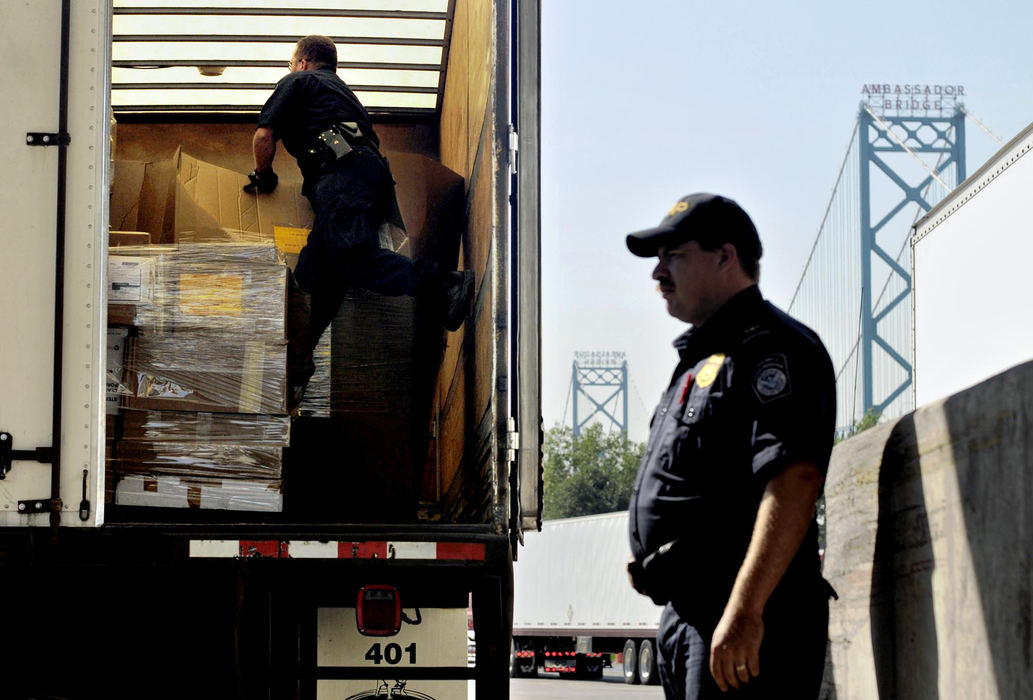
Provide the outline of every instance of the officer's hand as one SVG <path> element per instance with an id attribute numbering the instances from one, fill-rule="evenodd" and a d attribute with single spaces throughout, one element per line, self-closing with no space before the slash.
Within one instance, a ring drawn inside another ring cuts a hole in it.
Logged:
<path id="1" fill-rule="evenodd" d="M 645 595 L 649 595 L 642 585 L 641 576 L 642 570 L 641 565 L 632 557 L 630 557 L 627 564 L 627 571 L 629 580 L 632 587 L 639 593 Z"/>
<path id="2" fill-rule="evenodd" d="M 250 183 L 243 187 L 243 191 L 250 194 L 255 194 L 256 192 L 265 193 L 272 192 L 276 187 L 278 183 L 278 177 L 273 170 L 270 168 L 261 172 L 254 170 L 248 175 Z"/>
<path id="3" fill-rule="evenodd" d="M 711 646 L 710 663 L 710 671 L 716 683 L 723 692 L 731 688 L 738 689 L 760 674 L 759 651 L 764 633 L 763 617 L 731 605 L 726 608 L 715 630 Z"/>

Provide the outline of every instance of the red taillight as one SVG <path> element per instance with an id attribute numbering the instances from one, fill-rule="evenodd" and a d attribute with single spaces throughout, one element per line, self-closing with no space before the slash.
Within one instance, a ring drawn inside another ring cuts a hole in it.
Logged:
<path id="1" fill-rule="evenodd" d="M 394 586 L 379 584 L 363 586 L 359 589 L 357 607 L 357 626 L 360 633 L 367 636 L 390 636 L 398 633 L 401 625 L 401 603 L 398 590 Z"/>

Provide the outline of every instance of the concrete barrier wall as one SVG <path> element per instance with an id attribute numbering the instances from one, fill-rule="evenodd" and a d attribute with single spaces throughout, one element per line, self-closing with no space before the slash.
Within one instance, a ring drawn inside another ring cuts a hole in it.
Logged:
<path id="1" fill-rule="evenodd" d="M 840 596 L 830 606 L 830 648 L 823 697 L 843 700 L 1033 698 L 1033 419 L 1033 362 L 1028 362 L 953 396 L 843 442 L 835 448 L 826 486 L 828 528 L 823 572 Z"/>

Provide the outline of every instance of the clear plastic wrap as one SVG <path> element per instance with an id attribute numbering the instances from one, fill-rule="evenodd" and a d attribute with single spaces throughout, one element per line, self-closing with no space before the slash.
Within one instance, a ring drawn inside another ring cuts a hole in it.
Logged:
<path id="1" fill-rule="evenodd" d="M 149 411 L 128 409 L 123 411 L 121 439 L 127 441 L 204 444 L 238 444 L 269 447 L 285 447 L 289 445 L 290 431 L 290 416 L 178 411 Z"/>
<path id="2" fill-rule="evenodd" d="M 213 477 L 231 479 L 257 479 L 276 480 L 282 477 L 282 448 L 231 444 L 190 444 L 179 442 L 121 441 L 117 443 L 115 457 L 111 464 L 112 470 L 119 473 L 156 474 L 196 477 Z"/>
<path id="3" fill-rule="evenodd" d="M 107 331 L 106 364 L 105 381 L 106 385 L 105 404 L 105 411 L 108 416 L 115 416 L 119 411 L 121 397 L 130 392 L 124 383 L 125 372 L 124 367 L 127 341 L 129 330 L 122 328 L 109 328 Z"/>
<path id="4" fill-rule="evenodd" d="M 331 345 L 332 331 L 328 327 L 313 351 L 313 359 L 315 370 L 307 386 L 303 400 L 299 407 L 299 415 L 315 417 L 330 417 L 331 389 Z"/>
<path id="5" fill-rule="evenodd" d="M 278 481 L 250 480 L 226 480 L 202 478 L 183 478 L 175 476 L 125 474 L 116 476 L 117 481 L 114 488 L 114 502 L 120 505 L 158 507 L 268 512 L 282 511 L 283 499 L 282 483 Z"/>
<path id="6" fill-rule="evenodd" d="M 414 300 L 410 297 L 389 297 L 362 290 L 355 290 L 347 294 L 332 327 L 332 389 L 331 404 L 333 412 L 354 415 L 364 420 L 375 415 L 408 416 L 414 383 Z"/>
<path id="7" fill-rule="evenodd" d="M 125 383 L 132 394 L 123 398 L 126 408 L 157 410 L 180 410 L 261 414 L 286 414 L 286 344 L 282 341 L 276 342 L 249 340 L 249 336 L 229 334 L 222 336 L 197 333 L 173 333 L 130 338 L 128 346 Z"/>
<path id="8" fill-rule="evenodd" d="M 284 339 L 285 335 L 285 316 L 287 269 L 273 244 L 223 243 L 182 243 L 177 245 L 125 246 L 109 251 L 109 315 L 111 322 L 137 326 L 146 333 L 195 331 L 206 332 L 217 331 L 261 336 L 270 340 Z"/>

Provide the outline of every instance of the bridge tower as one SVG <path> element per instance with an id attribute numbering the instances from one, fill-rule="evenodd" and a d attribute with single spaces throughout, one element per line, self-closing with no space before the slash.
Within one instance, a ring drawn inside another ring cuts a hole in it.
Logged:
<path id="1" fill-rule="evenodd" d="M 582 428 L 598 416 L 626 434 L 628 429 L 628 369 L 625 352 L 576 352 L 572 371 L 573 407 L 573 436 L 579 436 Z M 588 411 L 583 417 L 579 402 L 588 402 Z"/>
<path id="2" fill-rule="evenodd" d="M 862 291 L 861 314 L 862 409 L 881 413 L 912 385 L 911 347 L 894 347 L 880 331 L 880 326 L 893 311 L 910 313 L 910 309 L 897 309 L 909 301 L 912 284 L 911 274 L 880 240 L 879 234 L 910 204 L 917 204 L 923 214 L 965 178 L 965 143 L 963 89 L 954 94 L 910 96 L 883 93 L 875 88 L 891 86 L 867 86 L 859 115 L 861 273 Z M 883 291 L 892 286 L 891 298 L 883 304 L 872 292 L 884 281 Z M 929 166 L 917 154 L 938 154 L 936 165 Z M 876 359 L 883 374 L 895 377 L 889 382 L 877 380 Z M 875 279 L 873 264 L 889 271 Z M 914 184 L 915 161 L 919 164 L 918 182 Z M 934 187 L 939 195 L 934 199 L 927 193 Z M 879 171 L 887 177 L 875 181 Z"/>

